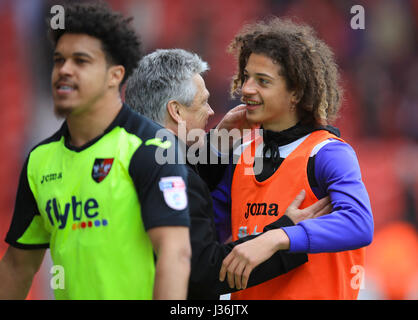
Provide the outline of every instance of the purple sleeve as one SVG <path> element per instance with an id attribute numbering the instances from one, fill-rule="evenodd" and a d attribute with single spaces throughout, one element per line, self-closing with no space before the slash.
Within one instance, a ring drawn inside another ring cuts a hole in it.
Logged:
<path id="1" fill-rule="evenodd" d="M 356 249 L 371 244 L 374 226 L 369 197 L 366 189 L 361 179 L 361 173 L 357 158 L 353 149 L 348 144 L 338 141 L 327 144 L 318 151 L 315 160 L 315 177 L 318 184 L 317 196 L 325 193 L 330 195 L 333 207 L 333 212 L 322 217 L 302 221 L 295 226 L 283 228 L 290 240 L 290 252 L 306 252 L 311 253 L 332 252 Z"/>
<path id="2" fill-rule="evenodd" d="M 213 201 L 214 213 L 215 226 L 217 234 L 218 240 L 220 243 L 224 243 L 231 235 L 231 196 L 232 176 L 234 168 L 234 164 L 230 164 L 225 171 L 224 175 L 222 179 L 215 189 L 211 193 Z"/>

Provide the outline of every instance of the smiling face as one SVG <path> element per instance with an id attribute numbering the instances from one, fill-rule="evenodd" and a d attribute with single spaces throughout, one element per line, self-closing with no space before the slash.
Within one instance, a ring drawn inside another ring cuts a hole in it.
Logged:
<path id="1" fill-rule="evenodd" d="M 59 116 L 66 117 L 71 114 L 78 113 L 88 110 L 99 104 L 109 88 L 109 69 L 106 59 L 100 40 L 84 34 L 77 34 L 65 33 L 59 40 L 56 46 L 54 54 L 54 63 L 52 73 L 52 91 L 55 113 Z"/>
<path id="2" fill-rule="evenodd" d="M 244 70 L 244 77 L 241 90 L 242 94 L 242 100 L 246 105 L 247 111 L 246 115 L 248 120 L 253 123 L 263 124 L 264 129 L 277 131 L 281 131 L 293 126 L 298 122 L 298 118 L 295 106 L 296 102 L 296 94 L 292 91 L 288 90 L 285 78 L 281 74 L 281 66 L 265 55 L 252 53 L 249 58 L 246 66 Z"/>

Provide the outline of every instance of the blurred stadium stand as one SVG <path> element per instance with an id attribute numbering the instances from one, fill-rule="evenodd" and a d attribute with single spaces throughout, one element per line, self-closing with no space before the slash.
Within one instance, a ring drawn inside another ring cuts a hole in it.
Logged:
<path id="1" fill-rule="evenodd" d="M 147 52 L 160 48 L 178 47 L 194 51 L 210 64 L 211 69 L 205 76 L 208 88 L 211 92 L 210 104 L 217 114 L 208 126 L 213 127 L 223 114 L 239 102 L 229 97 L 229 83 L 235 69 L 235 61 L 226 51 L 228 44 L 243 24 L 273 15 L 290 17 L 313 26 L 334 51 L 341 70 L 344 99 L 340 117 L 335 124 L 357 152 L 364 180 L 370 196 L 375 220 L 375 235 L 373 243 L 367 248 L 365 287 L 360 293 L 360 299 L 418 299 L 418 122 L 418 0 L 329 1 L 287 0 L 282 1 L 264 0 L 213 0 L 209 1 L 185 0 L 107 0 L 112 7 L 134 17 L 134 25 L 143 40 Z M 61 2 L 42 0 L 0 0 L 0 81 L 0 131 L 3 137 L 0 143 L 1 164 L 0 169 L 0 235 L 3 240 L 10 223 L 21 165 L 31 147 L 58 128 L 59 121 L 53 118 L 49 86 L 51 63 L 51 51 L 46 40 L 44 22 L 51 6 Z M 29 299 L 48 299 L 52 297 L 49 287 L 50 276 L 47 261 L 39 273 Z M 365 30 L 351 30 L 350 25 L 350 7 L 360 4 L 365 8 L 366 21 Z M 0 254 L 4 252 L 5 244 L 0 240 Z"/>

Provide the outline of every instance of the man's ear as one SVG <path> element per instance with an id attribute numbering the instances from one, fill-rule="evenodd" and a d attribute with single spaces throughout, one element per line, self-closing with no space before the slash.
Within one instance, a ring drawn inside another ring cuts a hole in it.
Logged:
<path id="1" fill-rule="evenodd" d="M 109 76 L 110 74 L 109 85 L 111 87 L 119 87 L 125 75 L 125 68 L 121 65 L 114 65 L 116 66 L 111 66 L 109 69 Z"/>
<path id="2" fill-rule="evenodd" d="M 167 111 L 169 116 L 174 123 L 178 124 L 182 122 L 183 120 L 181 116 L 181 110 L 182 106 L 181 105 L 178 101 L 174 100 L 170 100 L 167 104 Z"/>
<path id="3" fill-rule="evenodd" d="M 291 101 L 293 105 L 297 105 L 300 101 L 302 97 L 303 93 L 302 90 L 294 90 L 293 92 L 292 90 Z"/>

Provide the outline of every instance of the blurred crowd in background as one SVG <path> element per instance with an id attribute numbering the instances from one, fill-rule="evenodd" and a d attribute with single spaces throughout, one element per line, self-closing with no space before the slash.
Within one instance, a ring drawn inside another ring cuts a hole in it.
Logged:
<path id="1" fill-rule="evenodd" d="M 206 84 L 211 94 L 209 103 L 216 114 L 208 127 L 213 127 L 228 110 L 240 103 L 229 96 L 230 81 L 235 71 L 236 61 L 227 51 L 228 44 L 244 24 L 272 16 L 289 17 L 312 26 L 323 40 L 334 50 L 341 73 L 344 97 L 340 118 L 333 124 L 341 130 L 342 137 L 352 145 L 358 155 L 364 181 L 370 196 L 375 222 L 375 233 L 373 242 L 367 249 L 364 283 L 360 292 L 360 299 L 418 299 L 418 72 L 418 0 L 309 0 L 106 0 L 112 8 L 134 17 L 133 23 L 143 42 L 146 54 L 158 48 L 183 48 L 198 53 L 212 68 L 205 76 Z M 3 240 L 10 224 L 21 166 L 30 148 L 57 130 L 61 121 L 53 116 L 50 89 L 50 73 L 52 66 L 52 50 L 46 37 L 46 17 L 50 16 L 51 6 L 61 2 L 44 0 L 0 0 L 0 131 L 2 138 L 0 142 L 0 257 L 4 252 L 6 246 Z M 36 279 L 29 299 L 51 299 L 50 278 L 50 261 L 46 260 Z M 354 14 L 349 12 L 353 5 L 362 5 L 365 11 L 365 28 L 353 30 L 349 24 Z"/>

